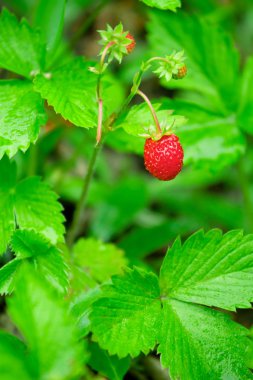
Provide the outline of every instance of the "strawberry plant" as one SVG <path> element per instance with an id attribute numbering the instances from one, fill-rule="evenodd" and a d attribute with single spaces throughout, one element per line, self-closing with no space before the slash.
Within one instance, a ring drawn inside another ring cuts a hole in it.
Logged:
<path id="1" fill-rule="evenodd" d="M 0 25 L 0 364 L 0 380 L 103 380 L 151 380 L 253 379 L 253 180 L 252 167 L 253 101 L 251 88 L 253 83 L 252 37 L 253 3 L 249 1 L 188 0 L 137 0 L 132 2 L 107 0 L 9 0 L 1 2 Z"/>

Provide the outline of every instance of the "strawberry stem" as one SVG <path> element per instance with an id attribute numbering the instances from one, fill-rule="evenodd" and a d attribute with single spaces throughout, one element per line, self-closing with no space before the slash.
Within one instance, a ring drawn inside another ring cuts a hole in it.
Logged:
<path id="1" fill-rule="evenodd" d="M 111 46 L 115 44 L 115 43 L 116 42 L 112 41 L 108 43 L 103 51 L 100 61 L 100 66 L 97 83 L 97 92 L 98 112 L 98 119 L 97 130 L 96 141 L 98 145 L 100 141 L 102 136 L 102 132 L 103 114 L 103 101 L 101 91 L 101 79 L 104 67 L 104 62 L 107 54 Z"/>
<path id="2" fill-rule="evenodd" d="M 157 132 L 157 137 L 160 137 L 162 134 L 162 130 L 160 125 L 155 111 L 149 99 L 143 92 L 138 89 L 136 93 L 142 97 L 147 104 L 150 110 L 154 120 Z"/>

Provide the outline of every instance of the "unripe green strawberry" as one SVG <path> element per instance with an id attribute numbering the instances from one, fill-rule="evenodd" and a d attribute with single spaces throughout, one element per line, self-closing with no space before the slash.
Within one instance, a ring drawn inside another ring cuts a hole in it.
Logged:
<path id="1" fill-rule="evenodd" d="M 172 77 L 174 79 L 181 79 L 185 77 L 187 73 L 187 67 L 188 66 L 184 65 L 182 67 L 178 69 L 177 73 L 174 74 L 173 72 Z"/>
<path id="2" fill-rule="evenodd" d="M 182 169 L 183 163 L 184 152 L 182 147 L 177 136 L 173 134 L 168 135 L 163 135 L 160 139 L 156 141 L 149 138 L 146 140 L 144 150 L 144 163 L 146 168 L 152 175 L 160 180 L 165 181 L 171 180 L 177 176 Z"/>
<path id="3" fill-rule="evenodd" d="M 126 47 L 128 54 L 132 52 L 135 47 L 136 43 L 134 38 L 129 32 L 126 36 L 126 38 L 130 40 L 131 42 Z"/>

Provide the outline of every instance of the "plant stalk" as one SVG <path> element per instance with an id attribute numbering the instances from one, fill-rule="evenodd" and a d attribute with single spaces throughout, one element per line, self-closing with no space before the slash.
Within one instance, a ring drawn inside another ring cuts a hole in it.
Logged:
<path id="1" fill-rule="evenodd" d="M 71 247 L 73 244 L 78 234 L 79 230 L 81 215 L 86 202 L 89 189 L 91 181 L 93 175 L 98 154 L 102 145 L 101 140 L 100 143 L 96 144 L 94 147 L 91 159 L 90 159 L 86 175 L 84 179 L 82 192 L 78 202 L 75 209 L 73 217 L 67 236 L 66 241 L 68 246 Z"/>

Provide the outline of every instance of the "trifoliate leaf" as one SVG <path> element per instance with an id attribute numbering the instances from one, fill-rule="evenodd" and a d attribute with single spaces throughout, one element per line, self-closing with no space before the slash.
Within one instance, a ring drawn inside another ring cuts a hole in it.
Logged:
<path id="1" fill-rule="evenodd" d="M 88 70 L 93 63 L 84 61 L 83 58 L 78 58 L 64 66 L 44 75 L 38 75 L 34 81 L 35 88 L 48 103 L 54 107 L 56 113 L 62 114 L 63 118 L 68 120 L 77 126 L 87 128 L 92 128 L 97 126 L 97 122 L 98 106 L 96 97 L 97 75 Z M 106 111 L 107 107 L 112 105 L 118 107 L 118 102 L 112 99 L 112 92 L 115 86 L 115 81 L 110 76 L 102 78 L 102 91 L 104 102 L 104 120 L 108 115 Z M 120 93 L 119 86 L 116 84 L 117 93 L 119 92 L 121 99 L 122 95 Z M 116 110 L 110 107 L 109 111 L 111 113 Z"/>
<path id="2" fill-rule="evenodd" d="M 141 1 L 147 5 L 151 7 L 154 7 L 159 9 L 166 10 L 177 11 L 175 10 L 179 7 L 181 7 L 181 0 L 139 0 Z"/>
<path id="3" fill-rule="evenodd" d="M 33 143 L 37 140 L 39 133 L 39 128 L 46 123 L 46 116 L 40 96 L 33 91 L 32 85 L 29 81 L 13 80 L 2 80 L 0 83 L 0 159 L 5 153 L 10 157 L 14 156 L 18 150 L 25 151 L 27 150 L 31 143 Z"/>
<path id="4" fill-rule="evenodd" d="M 142 104 L 132 107 L 128 113 L 120 118 L 117 123 L 117 128 L 121 127 L 128 133 L 135 136 L 142 137 L 155 136 L 157 133 L 156 127 L 150 109 L 146 103 L 142 103 Z M 162 107 L 161 103 L 154 103 L 153 106 L 160 124 L 161 128 L 164 133 L 173 130 L 177 131 L 177 127 L 185 123 L 186 121 L 185 117 L 174 114 L 172 110 L 168 109 L 161 109 Z"/>
<path id="5" fill-rule="evenodd" d="M 130 358 L 128 357 L 120 359 L 116 356 L 110 356 L 106 351 L 101 349 L 98 344 L 94 343 L 90 343 L 88 348 L 90 355 L 88 362 L 89 366 L 100 374 L 105 376 L 111 380 L 122 380 L 124 377 L 130 366 Z"/>
<path id="6" fill-rule="evenodd" d="M 0 269 L 0 293 L 3 294 L 11 293 L 15 286 L 15 282 L 17 274 L 22 262 L 27 261 L 33 265 L 36 272 L 48 281 L 53 286 L 61 292 L 65 292 L 67 290 L 68 282 L 67 268 L 62 256 L 62 253 L 56 247 L 51 245 L 43 236 L 31 230 L 16 230 L 13 235 L 11 244 L 13 252 L 15 252 L 16 258 L 4 266 Z"/>
<path id="7" fill-rule="evenodd" d="M 181 300 L 188 302 L 192 302 L 209 306 L 214 306 L 229 310 L 234 310 L 237 308 L 247 308 L 251 307 L 250 301 L 253 301 L 253 290 L 252 286 L 253 272 L 253 235 L 249 235 L 243 236 L 242 231 L 231 231 L 222 236 L 221 230 L 215 229 L 205 234 L 202 230 L 197 232 L 187 239 L 185 243 L 181 244 L 180 240 L 176 240 L 173 246 L 168 251 L 161 268 L 160 283 L 162 294 Z"/>
<path id="8" fill-rule="evenodd" d="M 212 380 L 223 379 L 251 379 L 253 378 L 250 372 L 246 367 L 245 362 L 247 342 L 246 340 L 247 330 L 231 321 L 229 316 L 213 310 L 171 299 L 172 300 L 163 302 L 163 314 L 160 332 L 158 352 L 161 353 L 161 362 L 163 366 L 169 368 L 169 374 L 172 379 L 191 380 L 199 380 L 208 379 Z"/>
<path id="9" fill-rule="evenodd" d="M 82 342 L 78 342 L 74 322 L 70 316 L 65 301 L 57 296 L 48 283 L 39 278 L 31 265 L 24 265 L 18 276 L 16 284 L 18 291 L 14 293 L 13 297 L 8 299 L 8 311 L 13 321 L 17 326 L 22 334 L 26 343 L 37 373 L 33 378 L 54 379 L 68 380 L 79 376 L 83 371 L 83 363 L 86 358 L 86 356 Z"/>
<path id="10" fill-rule="evenodd" d="M 159 288 L 157 276 L 152 273 L 148 273 L 140 269 L 127 270 L 124 276 L 114 276 L 112 279 L 112 284 L 105 286 L 100 299 L 93 304 L 93 310 L 91 316 L 92 329 L 95 339 L 103 349 L 107 349 L 111 355 L 116 354 L 120 357 L 124 357 L 128 355 L 136 356 L 141 352 L 147 353 L 155 346 L 159 329 L 161 306 L 159 298 Z"/>
<path id="11" fill-rule="evenodd" d="M 17 224 L 21 228 L 32 228 L 38 232 L 42 233 L 45 237 L 55 243 L 58 241 L 63 241 L 63 237 L 64 229 L 63 224 L 64 218 L 61 213 L 62 209 L 61 205 L 57 200 L 57 195 L 51 191 L 47 184 L 43 183 L 38 177 L 31 177 L 16 184 L 16 165 L 12 163 L 5 156 L 0 162 L 0 178 L 5 178 L 5 181 L 1 181 L 0 186 L 0 254 L 3 253 Z"/>
<path id="12" fill-rule="evenodd" d="M 43 68 L 44 62 L 43 63 L 45 51 L 44 47 L 41 43 L 40 35 L 37 31 L 33 31 L 25 19 L 19 23 L 15 16 L 5 9 L 4 8 L 0 16 L 0 67 L 14 72 L 29 78 L 29 77 Z"/>
<path id="13" fill-rule="evenodd" d="M 30 370 L 25 345 L 17 338 L 2 331 L 0 331 L 0 358 L 1 356 L 0 366 L 1 380 L 12 380 L 16 379 L 23 380 L 30 380 L 34 379 L 33 374 Z"/>
<path id="14" fill-rule="evenodd" d="M 91 276 L 96 282 L 101 283 L 109 280 L 112 275 L 119 274 L 121 273 L 123 268 L 127 265 L 127 261 L 124 256 L 123 251 L 119 249 L 114 245 L 109 243 L 104 243 L 98 240 L 92 238 L 86 239 L 83 238 L 78 240 L 73 249 L 73 255 L 75 263 Z"/>
<path id="15" fill-rule="evenodd" d="M 239 75 L 239 64 L 238 53 L 235 49 L 232 40 L 218 27 L 208 23 L 206 20 L 201 20 L 193 15 L 188 15 L 181 12 L 175 15 L 171 12 L 154 11 L 150 12 L 151 20 L 148 26 L 149 38 L 151 49 L 151 56 L 159 56 L 163 57 L 174 50 L 184 50 L 187 58 L 188 75 L 181 81 L 172 81 L 168 83 L 173 87 L 188 89 L 203 94 L 209 101 L 211 109 L 225 114 L 229 112 L 233 113 L 237 106 L 239 85 L 238 81 Z"/>

